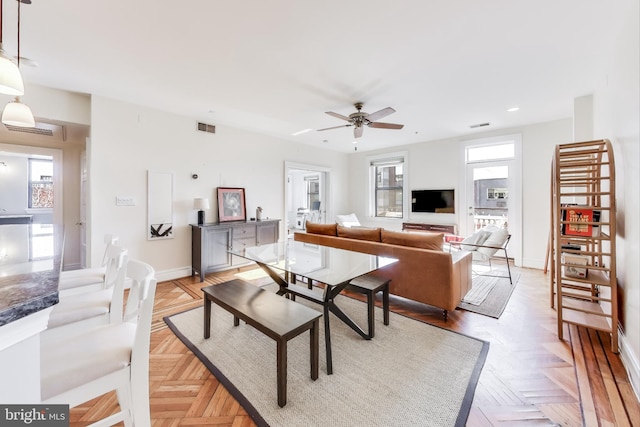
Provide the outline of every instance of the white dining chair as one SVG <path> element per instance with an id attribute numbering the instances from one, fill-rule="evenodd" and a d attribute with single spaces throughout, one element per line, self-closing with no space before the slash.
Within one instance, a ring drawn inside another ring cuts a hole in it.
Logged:
<path id="1" fill-rule="evenodd" d="M 41 334 L 41 340 L 54 340 L 60 336 L 81 332 L 93 326 L 109 323 L 122 318 L 126 274 L 128 265 L 127 260 L 127 250 L 118 246 L 110 246 L 109 251 L 110 264 L 106 274 L 103 289 L 68 295 L 60 294 L 60 302 L 54 305 L 49 317 L 47 328 Z"/>
<path id="2" fill-rule="evenodd" d="M 118 241 L 118 237 L 108 233 L 104 238 L 105 248 L 102 262 L 100 267 L 63 271 L 60 273 L 59 284 L 59 292 L 69 295 L 75 293 L 85 292 L 99 289 L 103 287 L 105 281 L 105 277 L 111 261 L 109 257 L 109 248 L 115 245 Z"/>
<path id="3" fill-rule="evenodd" d="M 131 289 L 128 295 L 124 317 L 118 322 L 96 327 L 82 334 L 41 345 L 41 404 L 68 404 L 71 408 L 112 391 L 117 391 L 119 411 L 91 425 L 97 426 L 110 426 L 123 420 L 125 426 L 146 427 L 150 426 L 149 384 L 149 355 L 151 322 L 156 286 L 155 272 L 150 265 L 136 260 L 128 260 L 127 276 L 131 281 Z"/>

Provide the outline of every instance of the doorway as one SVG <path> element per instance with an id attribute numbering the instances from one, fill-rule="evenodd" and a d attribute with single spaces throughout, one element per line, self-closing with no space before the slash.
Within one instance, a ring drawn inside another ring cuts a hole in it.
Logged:
<path id="1" fill-rule="evenodd" d="M 521 135 L 511 135 L 503 137 L 470 141 L 464 145 L 465 174 L 464 179 L 464 199 L 465 207 L 462 211 L 463 217 L 460 222 L 463 235 L 467 236 L 486 226 L 495 226 L 507 229 L 511 235 L 509 246 L 509 256 L 513 258 L 516 266 L 521 265 L 522 252 L 521 243 L 522 194 L 521 189 Z"/>
<path id="2" fill-rule="evenodd" d="M 285 214 L 284 223 L 287 238 L 297 230 L 304 230 L 307 221 L 318 223 L 325 223 L 330 210 L 329 197 L 330 169 L 325 167 L 289 162 L 285 162 Z"/>

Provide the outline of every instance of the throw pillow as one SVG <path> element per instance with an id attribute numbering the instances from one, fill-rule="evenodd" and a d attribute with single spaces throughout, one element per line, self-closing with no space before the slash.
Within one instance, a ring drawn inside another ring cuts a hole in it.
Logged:
<path id="1" fill-rule="evenodd" d="M 473 251 L 478 250 L 478 246 L 471 246 L 474 245 L 483 245 L 487 238 L 492 234 L 489 230 L 481 229 L 464 239 L 461 243 L 461 249 L 468 251 Z M 465 246 L 465 243 L 470 244 Z"/>
<path id="2" fill-rule="evenodd" d="M 501 228 L 496 227 L 494 231 L 492 231 L 486 240 L 481 244 L 486 246 L 501 247 L 506 241 L 509 235 L 508 230 Z M 478 252 L 482 253 L 488 257 L 492 256 L 499 250 L 492 248 L 477 248 Z"/>
<path id="3" fill-rule="evenodd" d="M 372 241 L 377 242 L 381 241 L 381 228 L 354 228 L 337 225 L 337 233 L 338 237 L 342 237 L 354 239 Z"/>
<path id="4" fill-rule="evenodd" d="M 442 251 L 443 247 L 443 233 L 416 233 L 391 231 L 382 229 L 381 234 L 381 241 L 385 243 L 433 250 Z"/>
<path id="5" fill-rule="evenodd" d="M 323 224 L 313 223 L 306 221 L 306 229 L 307 233 L 313 234 L 317 234 L 333 236 L 337 236 L 336 224 Z"/>
<path id="6" fill-rule="evenodd" d="M 344 215 L 336 215 L 336 223 L 341 226 L 346 227 L 359 226 L 361 225 L 355 213 L 350 213 L 352 214 Z"/>

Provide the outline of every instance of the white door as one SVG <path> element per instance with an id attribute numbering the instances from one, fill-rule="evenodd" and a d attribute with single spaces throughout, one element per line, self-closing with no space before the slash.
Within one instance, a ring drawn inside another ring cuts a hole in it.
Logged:
<path id="1" fill-rule="evenodd" d="M 466 162 L 464 182 L 465 186 L 461 224 L 463 228 L 462 235 L 469 236 L 477 230 L 488 225 L 493 225 L 508 229 L 511 236 L 508 248 L 508 256 L 514 259 L 515 265 L 521 265 L 522 250 L 521 245 L 521 227 L 522 209 L 520 161 L 519 137 L 505 140 L 478 141 L 466 145 Z M 473 149 L 479 150 L 474 154 Z"/>
<path id="2" fill-rule="evenodd" d="M 87 199 L 86 194 L 88 187 L 87 178 L 86 155 L 86 151 L 83 151 L 81 155 L 80 174 L 80 219 L 78 223 L 80 230 L 80 268 L 87 268 L 87 226 L 86 203 Z"/>

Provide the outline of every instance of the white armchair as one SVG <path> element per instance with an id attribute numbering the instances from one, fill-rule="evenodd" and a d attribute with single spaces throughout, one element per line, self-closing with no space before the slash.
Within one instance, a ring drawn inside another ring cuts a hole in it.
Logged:
<path id="1" fill-rule="evenodd" d="M 473 261 L 478 261 L 488 263 L 491 272 L 493 270 L 491 263 L 491 258 L 501 251 L 504 255 L 509 281 L 513 284 L 507 250 L 507 247 L 511 236 L 506 229 L 494 226 L 487 226 L 477 231 L 460 242 L 451 242 L 451 246 L 467 251 L 471 252 Z M 489 276 L 497 276 L 492 274 L 482 274 Z"/>

